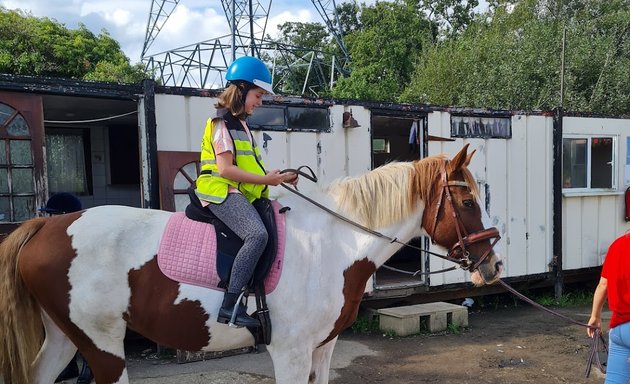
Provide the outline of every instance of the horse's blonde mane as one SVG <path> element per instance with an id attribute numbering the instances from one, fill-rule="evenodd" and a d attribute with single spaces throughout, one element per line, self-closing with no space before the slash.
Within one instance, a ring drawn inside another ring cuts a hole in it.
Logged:
<path id="1" fill-rule="evenodd" d="M 439 155 L 412 162 L 395 162 L 389 163 L 363 175 L 356 177 L 343 179 L 331 185 L 330 189 L 335 195 L 337 202 L 337 209 L 341 212 L 350 213 L 362 224 L 371 229 L 383 227 L 403 220 L 413 213 L 420 200 L 428 201 L 432 199 L 435 183 L 446 160 L 446 155 Z"/>
<path id="2" fill-rule="evenodd" d="M 391 162 L 372 171 L 357 177 L 343 179 L 331 185 L 329 190 L 335 195 L 338 210 L 346 214 L 350 213 L 363 225 L 371 229 L 379 228 L 399 222 L 409 217 L 414 211 L 420 201 L 432 201 L 435 193 L 439 191 L 438 179 L 447 159 L 446 155 L 442 154 L 411 162 Z M 477 185 L 472 175 L 464 166 L 461 170 L 465 182 L 469 185 L 474 196 L 479 197 Z"/>

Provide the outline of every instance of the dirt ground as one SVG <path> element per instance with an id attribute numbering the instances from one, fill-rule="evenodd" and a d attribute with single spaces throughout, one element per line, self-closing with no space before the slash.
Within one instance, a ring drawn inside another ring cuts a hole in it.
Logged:
<path id="1" fill-rule="evenodd" d="M 469 314 L 469 326 L 459 332 L 445 332 L 437 334 L 422 334 L 406 337 L 390 337 L 379 332 L 370 334 L 347 331 L 342 334 L 333 355 L 330 384 L 358 384 L 375 383 L 392 384 L 445 383 L 469 384 L 573 383 L 602 383 L 604 376 L 594 367 L 588 380 L 584 375 L 590 342 L 584 329 L 522 303 L 517 307 L 511 306 L 478 310 L 473 307 Z M 247 354 L 186 364 L 177 364 L 171 359 L 128 355 L 131 384 L 263 384 L 274 384 L 270 355 L 266 353 Z M 578 321 L 587 322 L 591 307 L 582 306 L 558 311 Z M 147 349 L 148 356 L 152 356 L 151 349 Z"/>
<path id="2" fill-rule="evenodd" d="M 524 383 L 602 383 L 604 376 L 594 367 L 588 380 L 584 375 L 590 344 L 585 328 L 568 324 L 563 320 L 531 307 L 522 306 L 496 310 L 470 311 L 469 316 L 469 327 L 460 333 L 426 334 L 394 339 L 386 336 L 345 333 L 342 339 L 359 341 L 379 353 L 375 356 L 358 357 L 346 368 L 337 371 L 339 376 L 331 383 L 338 384 L 390 383 L 402 384 L 423 383 L 519 384 Z M 569 309 L 560 309 L 561 313 L 582 322 L 587 322 L 590 312 L 589 306 Z"/>

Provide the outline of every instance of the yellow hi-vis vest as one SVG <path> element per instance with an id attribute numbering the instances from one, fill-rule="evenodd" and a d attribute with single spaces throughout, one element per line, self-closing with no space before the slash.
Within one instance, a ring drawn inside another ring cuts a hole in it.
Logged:
<path id="1" fill-rule="evenodd" d="M 202 200 L 218 204 L 224 201 L 228 193 L 228 185 L 236 188 L 251 202 L 261 197 L 268 197 L 268 189 L 266 185 L 236 182 L 219 176 L 213 145 L 214 129 L 223 121 L 232 139 L 234 146 L 234 159 L 235 165 L 244 170 L 261 176 L 266 174 L 262 158 L 253 138 L 251 142 L 240 121 L 228 112 L 221 117 L 208 120 L 206 126 L 201 146 L 201 173 L 196 182 L 196 195 Z"/>

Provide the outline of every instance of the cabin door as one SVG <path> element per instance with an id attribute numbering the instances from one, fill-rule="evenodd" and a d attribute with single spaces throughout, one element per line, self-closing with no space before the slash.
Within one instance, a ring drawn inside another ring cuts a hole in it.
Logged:
<path id="1" fill-rule="evenodd" d="M 411 161 L 420 159 L 426 156 L 425 140 L 426 134 L 426 115 L 402 115 L 394 111 L 385 111 L 379 112 L 373 111 L 371 119 L 372 135 L 372 169 L 393 161 Z M 375 273 L 373 285 L 375 296 L 400 295 L 402 289 L 407 294 L 413 293 L 418 289 L 424 289 L 426 282 L 423 275 L 413 276 L 407 273 L 425 269 L 425 257 L 420 251 L 410 248 L 403 248 L 391 257 L 386 264 Z M 412 240 L 410 244 L 416 247 L 425 248 L 427 239 L 421 237 Z"/>

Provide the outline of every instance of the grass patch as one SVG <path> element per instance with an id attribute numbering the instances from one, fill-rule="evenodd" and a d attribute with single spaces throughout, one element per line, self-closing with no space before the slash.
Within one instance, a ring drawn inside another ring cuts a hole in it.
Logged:
<path id="1" fill-rule="evenodd" d="M 378 319 L 371 316 L 359 316 L 352 325 L 351 328 L 354 333 L 367 334 L 371 334 L 375 333 L 380 332 L 379 327 L 379 323 Z"/>
<path id="2" fill-rule="evenodd" d="M 387 330 L 383 332 L 383 337 L 389 338 L 391 339 L 397 336 L 393 330 Z"/>
<path id="3" fill-rule="evenodd" d="M 575 307 L 591 305 L 594 290 L 596 284 L 590 283 L 583 283 L 579 285 L 576 284 L 565 286 L 561 297 L 556 299 L 553 287 L 530 289 L 520 289 L 516 287 L 520 292 L 537 303 L 549 307 Z M 529 305 L 515 296 L 509 293 L 498 294 L 475 297 L 474 309 L 489 309 L 496 310 L 502 308 L 515 308 Z"/>
<path id="4" fill-rule="evenodd" d="M 533 298 L 534 301 L 544 306 L 572 307 L 588 305 L 592 303 L 593 292 L 585 290 L 578 290 L 565 293 L 556 301 L 555 295 L 547 293 Z"/>
<path id="5" fill-rule="evenodd" d="M 453 334 L 457 335 L 462 333 L 463 329 L 464 328 L 460 325 L 452 323 L 449 323 L 447 326 L 447 333 Z"/>

